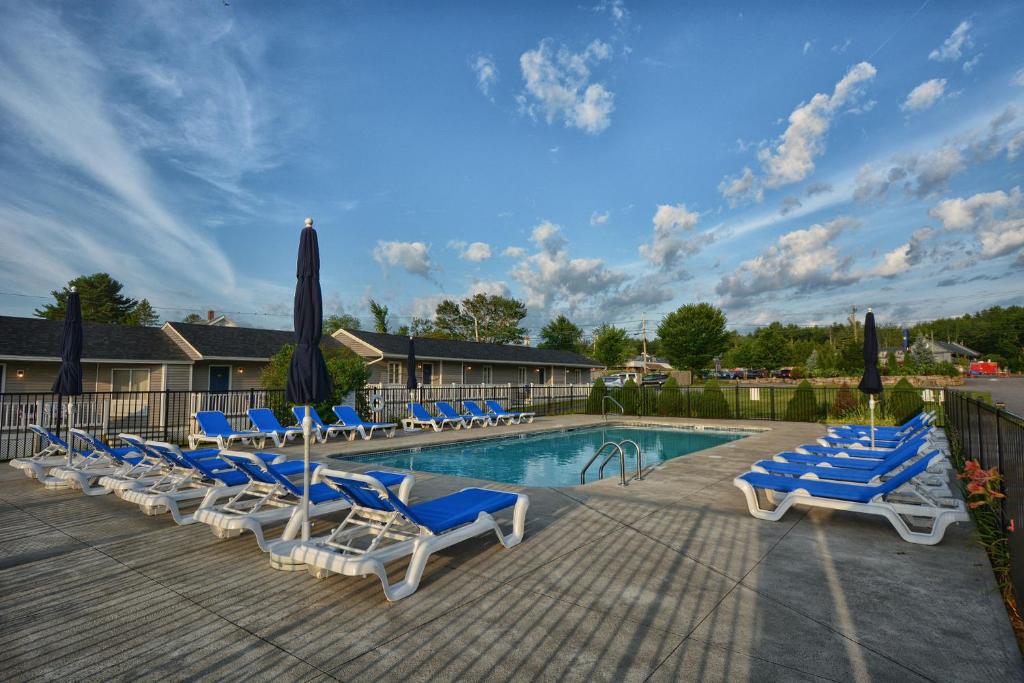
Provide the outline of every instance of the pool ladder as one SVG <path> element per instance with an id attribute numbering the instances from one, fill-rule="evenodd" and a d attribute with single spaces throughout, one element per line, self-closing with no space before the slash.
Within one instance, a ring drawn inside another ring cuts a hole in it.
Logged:
<path id="1" fill-rule="evenodd" d="M 616 400 L 616 399 L 609 395 L 606 395 L 602 397 L 601 405 L 602 409 L 602 415 L 605 421 L 607 421 L 608 411 L 607 413 L 606 402 L 610 402 L 618 407 L 620 415 L 624 415 L 624 408 L 621 403 Z"/>
<path id="2" fill-rule="evenodd" d="M 590 467 L 607 448 L 612 450 L 600 465 L 598 479 L 602 479 L 605 468 L 617 453 L 619 457 L 620 485 L 625 487 L 631 479 L 642 480 L 642 450 L 635 440 L 625 439 L 618 442 L 609 440 L 604 442 L 597 450 L 581 471 L 580 478 L 581 485 L 586 483 L 585 478 L 586 472 Z M 632 445 L 636 452 L 637 460 L 635 475 L 627 481 L 624 448 L 628 445 Z"/>

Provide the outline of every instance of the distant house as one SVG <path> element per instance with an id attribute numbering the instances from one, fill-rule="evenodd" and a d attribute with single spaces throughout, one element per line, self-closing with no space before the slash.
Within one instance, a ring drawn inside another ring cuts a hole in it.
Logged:
<path id="1" fill-rule="evenodd" d="M 648 354 L 646 364 L 647 371 L 668 371 L 672 369 L 671 364 L 666 360 Z M 642 370 L 644 367 L 644 360 L 642 355 L 638 355 L 628 360 L 623 367 L 627 370 L 633 371 Z"/>
<path id="2" fill-rule="evenodd" d="M 943 362 L 958 363 L 962 361 L 969 361 L 981 357 L 980 353 L 961 344 L 948 341 L 936 341 L 932 339 L 924 338 L 936 362 Z M 890 354 L 895 355 L 896 361 L 902 364 L 909 352 L 900 347 L 884 347 L 880 349 L 879 358 L 881 363 L 886 363 Z"/>
<path id="3" fill-rule="evenodd" d="M 574 352 L 536 348 L 528 346 L 415 337 L 418 382 L 427 385 L 456 384 L 510 384 L 515 385 L 538 384 L 542 385 L 583 384 L 591 383 L 591 370 L 601 367 L 598 362 Z M 334 332 L 334 338 L 366 360 L 370 371 L 370 383 L 380 385 L 406 385 L 406 362 L 409 338 L 405 336 L 347 329 Z"/>

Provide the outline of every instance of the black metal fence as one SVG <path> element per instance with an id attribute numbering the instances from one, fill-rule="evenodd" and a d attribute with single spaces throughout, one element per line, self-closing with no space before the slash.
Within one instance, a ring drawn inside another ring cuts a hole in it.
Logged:
<path id="1" fill-rule="evenodd" d="M 246 412 L 251 407 L 271 407 L 284 425 L 295 423 L 282 390 L 258 390 L 215 392 L 160 391 L 90 393 L 75 398 L 71 424 L 110 442 L 122 431 L 182 444 L 195 430 L 193 415 L 200 410 L 223 411 L 234 428 L 250 428 Z M 715 389 L 703 386 L 687 386 L 669 389 L 654 386 L 607 390 L 606 394 L 622 406 L 625 415 L 799 421 L 835 420 L 864 404 L 864 397 L 854 389 L 822 386 L 802 390 L 796 386 L 767 385 L 763 386 L 723 385 Z M 436 385 L 409 391 L 402 387 L 367 387 L 349 396 L 338 396 L 317 406 L 323 420 L 334 421 L 329 408 L 338 403 L 353 404 L 370 420 L 396 422 L 408 415 L 408 401 L 422 402 L 436 415 L 435 401 L 447 401 L 461 411 L 463 400 L 495 400 L 508 410 L 530 411 L 542 415 L 583 413 L 600 414 L 603 406 L 613 415 L 620 411 L 611 401 L 602 406 L 601 396 L 588 385 Z M 0 460 L 30 455 L 39 445 L 27 425 L 36 423 L 67 435 L 69 399 L 48 393 L 0 394 Z M 925 388 L 899 394 L 891 391 L 883 394 L 877 414 L 892 414 L 899 420 L 922 407 L 938 411 L 941 425 L 943 392 L 936 388 Z"/>
<path id="2" fill-rule="evenodd" d="M 1002 475 L 1005 498 L 1002 507 L 1003 526 L 1010 532 L 1008 536 L 1013 580 L 1018 591 L 1024 590 L 1024 529 L 1017 530 L 1024 521 L 1024 417 L 1000 409 L 956 390 L 946 390 L 947 427 L 954 429 L 961 442 L 965 460 L 978 460 L 984 469 L 996 467 Z"/>

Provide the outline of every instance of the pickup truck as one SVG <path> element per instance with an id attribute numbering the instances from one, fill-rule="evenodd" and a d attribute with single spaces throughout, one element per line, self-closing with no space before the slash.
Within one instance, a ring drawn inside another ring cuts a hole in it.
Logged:
<path id="1" fill-rule="evenodd" d="M 609 375 L 602 378 L 602 379 L 606 387 L 615 388 L 619 388 L 623 387 L 625 383 L 631 379 L 636 383 L 639 384 L 641 380 L 639 373 L 631 372 L 626 372 Z"/>

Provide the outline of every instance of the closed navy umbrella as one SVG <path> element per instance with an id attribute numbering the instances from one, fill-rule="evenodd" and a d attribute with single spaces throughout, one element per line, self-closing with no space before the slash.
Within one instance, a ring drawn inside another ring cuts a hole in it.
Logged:
<path id="1" fill-rule="evenodd" d="M 874 315 L 870 307 L 866 315 L 864 325 L 864 334 L 863 355 L 865 370 L 858 386 L 860 391 L 869 395 L 870 420 L 871 432 L 871 447 L 875 447 L 875 395 L 882 393 L 883 387 L 877 363 L 878 357 L 878 342 Z"/>
<path id="2" fill-rule="evenodd" d="M 409 339 L 407 355 L 406 379 L 406 387 L 409 393 L 410 404 L 414 399 L 413 393 L 418 387 L 418 383 L 416 373 L 416 358 L 414 337 L 410 335 Z"/>
<path id="3" fill-rule="evenodd" d="M 60 341 L 62 362 L 51 391 L 58 394 L 57 432 L 60 433 L 60 415 L 63 396 L 80 396 L 83 392 L 81 359 L 84 340 L 80 296 L 76 288 L 72 287 L 66 302 L 64 322 Z M 68 417 L 68 428 L 72 428 L 73 402 L 69 400 Z M 68 461 L 70 464 L 71 454 L 69 449 Z"/>
<path id="4" fill-rule="evenodd" d="M 288 372 L 286 394 L 286 399 L 293 404 L 304 404 L 306 409 L 302 424 L 304 440 L 304 480 L 302 506 L 302 538 L 305 542 L 309 537 L 309 520 L 308 515 L 310 476 L 310 439 L 311 429 L 310 404 L 324 400 L 330 395 L 331 385 L 325 362 L 319 345 L 322 333 L 322 298 L 319 280 L 320 261 L 317 236 L 311 218 L 307 218 L 300 239 L 297 263 L 297 280 L 293 310 L 295 338 L 295 345 Z"/>

